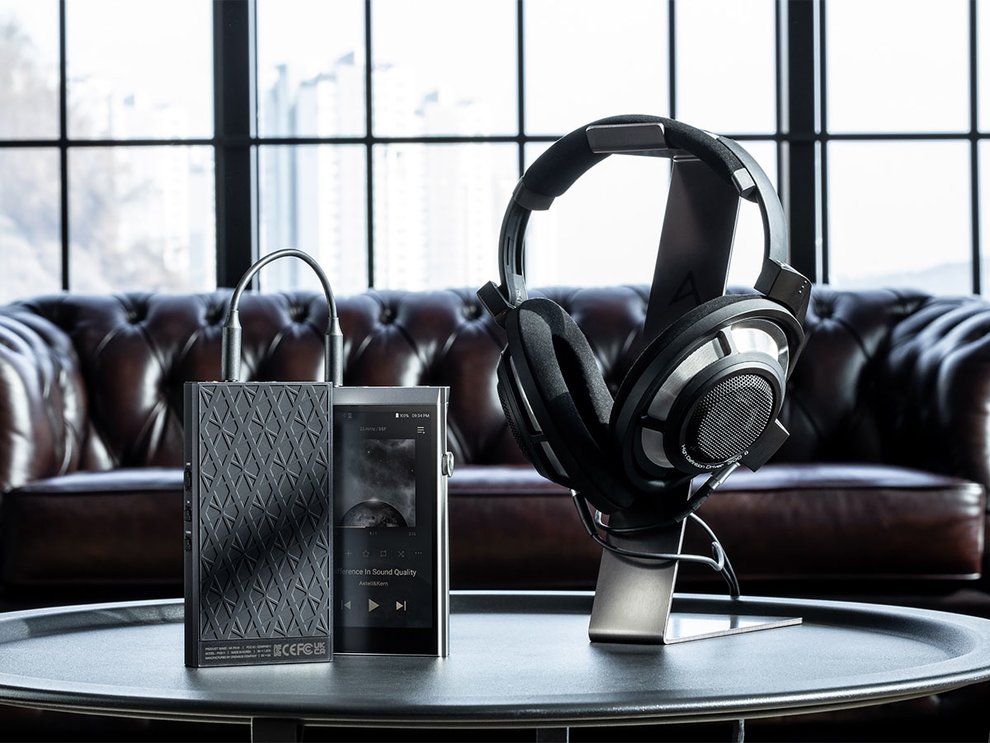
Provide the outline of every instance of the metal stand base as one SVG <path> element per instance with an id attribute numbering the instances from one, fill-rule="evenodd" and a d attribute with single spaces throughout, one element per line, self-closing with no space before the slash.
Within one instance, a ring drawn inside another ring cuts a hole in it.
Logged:
<path id="1" fill-rule="evenodd" d="M 597 582 L 589 629 L 590 641 L 638 644 L 668 644 L 801 624 L 801 618 L 733 614 L 713 615 L 672 613 L 672 605 L 678 562 L 625 557 L 604 549 Z M 686 521 L 669 527 L 626 533 L 612 533 L 609 538 L 617 547 L 640 552 L 680 554 Z M 622 529 L 656 523 L 658 516 L 647 507 L 617 513 L 611 518 L 610 527 Z"/>

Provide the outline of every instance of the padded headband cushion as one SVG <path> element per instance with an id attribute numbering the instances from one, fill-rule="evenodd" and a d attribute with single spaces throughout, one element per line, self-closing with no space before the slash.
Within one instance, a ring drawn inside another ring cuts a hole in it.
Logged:
<path id="1" fill-rule="evenodd" d="M 603 510 L 618 500 L 631 500 L 629 489 L 608 469 L 608 429 L 612 406 L 612 398 L 601 374 L 591 347 L 575 321 L 557 304 L 545 298 L 533 298 L 522 303 L 510 316 L 506 324 L 509 352 L 520 371 L 520 381 L 531 388 L 525 390 L 540 426 L 572 481 L 564 484 L 577 490 Z M 523 365 L 529 373 L 522 374 Z"/>
<path id="2" fill-rule="evenodd" d="M 589 146 L 586 131 L 589 126 L 643 123 L 658 123 L 663 125 L 667 144 L 672 148 L 685 150 L 703 161 L 727 182 L 732 183 L 732 174 L 745 167 L 741 160 L 719 140 L 709 133 L 675 120 L 645 115 L 622 115 L 601 119 L 581 127 L 564 136 L 548 149 L 529 168 L 523 177 L 523 182 L 528 190 L 543 196 L 554 198 L 564 193 L 581 175 L 609 155 L 594 153 Z"/>

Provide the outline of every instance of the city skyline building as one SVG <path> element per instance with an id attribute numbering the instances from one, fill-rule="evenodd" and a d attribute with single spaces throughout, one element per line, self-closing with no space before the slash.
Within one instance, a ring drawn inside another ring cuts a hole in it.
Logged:
<path id="1" fill-rule="evenodd" d="M 517 177 L 513 147 L 499 144 L 395 144 L 376 145 L 373 150 L 375 236 L 374 282 L 377 287 L 415 289 L 481 284 L 496 270 L 495 246 L 503 204 Z M 262 254 L 290 246 L 309 252 L 319 261 L 343 292 L 361 291 L 368 286 L 364 148 L 358 145 L 272 145 L 262 147 L 261 190 Z M 330 69 L 297 81 L 289 64 L 278 66 L 275 83 L 265 92 L 260 113 L 261 128 L 299 135 L 341 129 L 354 107 L 362 105 L 364 93 L 363 61 L 354 51 L 337 58 Z M 483 130 L 490 113 L 484 103 L 437 88 L 425 90 L 413 71 L 384 62 L 373 68 L 376 91 L 375 127 L 413 137 L 466 129 Z M 317 286 L 288 262 L 270 273 L 265 283 L 275 289 Z"/>

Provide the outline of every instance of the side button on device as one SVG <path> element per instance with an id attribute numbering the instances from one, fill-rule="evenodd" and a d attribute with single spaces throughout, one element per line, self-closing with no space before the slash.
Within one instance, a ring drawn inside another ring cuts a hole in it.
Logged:
<path id="1" fill-rule="evenodd" d="M 184 466 L 183 471 L 184 502 L 183 513 L 185 522 L 192 522 L 193 518 L 192 510 L 193 503 L 191 463 L 186 462 Z M 190 549 L 190 546 L 185 549 Z"/>
<path id="2" fill-rule="evenodd" d="M 454 468 L 454 456 L 452 452 L 447 452 L 442 456 L 441 467 L 441 474 L 444 476 L 449 477 L 453 474 Z"/>
<path id="3" fill-rule="evenodd" d="M 192 536 L 191 532 L 187 531 L 184 534 L 183 545 L 184 551 L 192 551 Z"/>

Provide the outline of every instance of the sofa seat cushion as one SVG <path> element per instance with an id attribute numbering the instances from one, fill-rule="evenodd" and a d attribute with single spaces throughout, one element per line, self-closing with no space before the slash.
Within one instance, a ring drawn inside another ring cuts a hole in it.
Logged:
<path id="1" fill-rule="evenodd" d="M 137 468 L 80 473 L 31 482 L 4 495 L 0 504 L 0 568 L 5 586 L 11 590 L 55 587 L 144 588 L 157 585 L 163 594 L 179 595 L 182 591 L 182 477 L 179 468 Z M 451 579 L 453 587 L 563 587 L 586 584 L 595 578 L 600 552 L 581 529 L 567 490 L 542 478 L 528 465 L 456 467 L 449 486 L 450 500 Z"/>
<path id="2" fill-rule="evenodd" d="M 883 466 L 770 464 L 758 472 L 738 471 L 703 506 L 700 513 L 717 532 L 743 581 L 820 579 L 848 584 L 888 578 L 960 580 L 977 576 L 983 553 L 984 488 L 964 480 L 919 471 Z M 180 595 L 182 588 L 181 471 L 176 468 L 138 468 L 73 474 L 34 482 L 5 494 L 0 502 L 0 567 L 5 584 L 11 589 L 53 586 L 159 588 L 162 594 Z M 450 502 L 451 584 L 456 588 L 564 589 L 594 587 L 601 552 L 583 530 L 567 490 L 542 478 L 528 465 L 457 466 L 449 484 Z M 688 547 L 708 554 L 708 547 L 696 538 L 699 530 L 688 527 Z M 696 568 L 684 574 L 686 581 L 700 572 Z"/>
<path id="3" fill-rule="evenodd" d="M 593 588 L 602 551 L 587 535 L 582 527 L 568 489 L 542 478 L 530 465 L 476 466 L 465 465 L 455 468 L 449 484 L 450 579 L 454 588 L 542 590 Z"/>
<path id="4" fill-rule="evenodd" d="M 733 474 L 702 508 L 700 514 L 717 533 L 741 577 L 770 580 L 804 578 L 849 582 L 893 579 L 964 580 L 979 578 L 983 554 L 986 497 L 983 486 L 963 479 L 899 467 L 858 464 L 770 464 L 755 473 L 743 469 Z"/>
<path id="5" fill-rule="evenodd" d="M 738 470 L 702 507 L 699 514 L 716 530 L 745 586 L 745 580 L 836 581 L 838 591 L 855 584 L 890 579 L 968 580 L 980 576 L 986 494 L 981 486 L 962 479 L 891 466 L 832 464 L 770 464 L 756 472 Z M 451 575 L 454 586 L 481 588 L 593 588 L 601 551 L 585 533 L 566 490 L 544 480 L 528 466 L 464 467 L 457 469 L 451 481 Z M 711 554 L 698 529 L 688 526 L 685 548 L 705 554 Z M 710 571 L 692 567 L 686 577 L 715 577 Z"/>
<path id="6" fill-rule="evenodd" d="M 78 473 L 47 479 L 38 480 L 4 494 L 0 503 L 0 547 L 2 551 L 2 579 L 9 588 L 38 588 L 48 586 L 145 588 L 161 586 L 164 593 L 181 594 L 183 570 L 182 535 L 182 473 L 180 468 L 137 468 Z"/>

